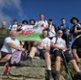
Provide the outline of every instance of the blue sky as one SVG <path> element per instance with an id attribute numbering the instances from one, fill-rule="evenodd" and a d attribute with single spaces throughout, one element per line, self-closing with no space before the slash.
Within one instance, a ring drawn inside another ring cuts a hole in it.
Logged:
<path id="1" fill-rule="evenodd" d="M 39 15 L 40 13 L 44 13 L 45 15 L 45 19 L 48 20 L 50 18 L 52 18 L 55 24 L 58 26 L 61 24 L 60 21 L 61 18 L 65 18 L 66 19 L 68 24 L 70 25 L 68 26 L 72 26 L 71 22 L 70 24 L 70 19 L 75 16 L 79 18 L 79 19 L 81 23 L 81 0 L 0 0 L 0 22 L 4 20 L 6 20 L 8 24 L 7 26 L 8 28 L 9 24 L 12 24 L 12 20 L 15 18 L 17 18 L 19 22 L 19 24 L 21 23 L 23 19 L 27 19 L 29 22 L 29 19 L 34 18 L 32 19 L 39 20 Z"/>

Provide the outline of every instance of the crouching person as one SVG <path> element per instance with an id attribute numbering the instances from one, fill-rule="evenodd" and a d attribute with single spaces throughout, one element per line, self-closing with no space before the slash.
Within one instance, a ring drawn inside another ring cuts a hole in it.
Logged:
<path id="1" fill-rule="evenodd" d="M 57 37 L 53 38 L 51 42 L 51 47 L 54 48 L 53 51 L 53 53 L 55 57 L 55 69 L 54 76 L 54 80 L 61 80 L 60 75 L 61 59 L 63 58 L 61 52 L 62 50 L 64 54 L 67 61 L 68 62 L 70 62 L 72 64 L 74 68 L 77 73 L 76 75 L 75 75 L 73 80 L 78 80 L 78 78 L 81 79 L 80 75 L 81 77 L 81 72 L 74 58 L 72 57 L 68 51 L 69 49 L 66 47 L 66 43 L 65 42 L 62 38 L 63 33 L 60 29 L 57 33 Z"/>
<path id="2" fill-rule="evenodd" d="M 47 67 L 47 73 L 48 75 L 47 80 L 53 80 L 51 72 L 51 63 L 49 51 L 50 51 L 50 39 L 46 36 L 48 35 L 48 31 L 45 29 L 44 28 L 42 35 L 42 42 L 38 43 L 38 45 L 37 46 L 33 46 L 31 49 L 30 53 L 26 60 L 26 62 L 30 62 L 29 61 L 31 62 L 33 57 L 35 56 L 35 53 L 39 53 L 39 56 L 43 57 L 45 59 Z"/>
<path id="3" fill-rule="evenodd" d="M 24 48 L 20 47 L 20 42 L 16 39 L 17 33 L 14 29 L 11 33 L 11 36 L 6 38 L 5 39 L 3 46 L 1 49 L 0 54 L 0 63 L 6 62 L 10 60 L 11 57 L 13 52 L 17 50 L 26 50 Z"/>

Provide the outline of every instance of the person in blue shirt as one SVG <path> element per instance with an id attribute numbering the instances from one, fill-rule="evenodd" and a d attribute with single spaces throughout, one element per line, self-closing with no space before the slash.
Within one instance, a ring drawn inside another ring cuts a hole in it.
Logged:
<path id="1" fill-rule="evenodd" d="M 69 27 L 67 23 L 66 22 L 65 18 L 62 18 L 61 20 L 61 24 L 58 28 L 58 30 L 62 30 L 63 32 L 63 36 L 62 37 L 66 42 L 67 46 L 69 46 Z"/>

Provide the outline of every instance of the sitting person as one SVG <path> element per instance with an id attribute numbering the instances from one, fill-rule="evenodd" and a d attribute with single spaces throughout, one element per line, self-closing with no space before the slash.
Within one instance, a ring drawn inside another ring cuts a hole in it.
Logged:
<path id="1" fill-rule="evenodd" d="M 79 77 L 77 78 L 81 79 L 81 77 L 78 76 L 81 76 L 81 72 L 75 60 L 71 55 L 69 52 L 69 50 L 66 46 L 65 40 L 62 39 L 63 32 L 61 31 L 63 30 L 59 30 L 57 33 L 57 37 L 54 37 L 51 42 L 51 47 L 54 48 L 53 51 L 53 53 L 55 57 L 55 69 L 54 76 L 54 80 L 61 80 L 60 75 L 60 69 L 61 65 L 60 67 L 61 63 L 61 60 L 62 56 L 61 52 L 63 51 L 64 54 L 67 61 L 68 62 L 70 62 L 73 66 L 75 70 L 77 73 L 74 77 L 74 79 L 72 80 L 78 80 L 75 78 Z"/>
<path id="2" fill-rule="evenodd" d="M 45 58 L 46 63 L 47 67 L 48 71 L 47 69 L 48 75 L 48 80 L 53 80 L 51 74 L 51 63 L 49 51 L 50 51 L 50 39 L 46 36 L 48 35 L 48 31 L 45 29 L 44 28 L 43 33 L 42 42 L 39 42 L 37 46 L 34 44 L 34 45 L 31 49 L 30 53 L 26 60 L 28 63 L 30 60 L 30 63 L 32 59 L 35 55 L 35 53 L 38 53 L 39 55 L 40 56 L 44 58 Z"/>
<path id="3" fill-rule="evenodd" d="M 0 63 L 9 61 L 11 57 L 13 52 L 17 50 L 26 50 L 24 48 L 20 47 L 20 42 L 16 39 L 17 33 L 14 29 L 12 32 L 11 30 L 11 36 L 6 38 L 5 39 L 3 46 L 1 49 L 0 56 Z"/>

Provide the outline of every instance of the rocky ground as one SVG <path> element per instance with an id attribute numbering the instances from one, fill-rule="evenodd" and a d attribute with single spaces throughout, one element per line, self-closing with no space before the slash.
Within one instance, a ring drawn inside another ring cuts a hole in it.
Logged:
<path id="1" fill-rule="evenodd" d="M 21 62 L 21 66 L 19 67 L 14 67 L 16 66 L 11 67 L 11 69 L 9 75 L 7 75 L 3 74 L 4 68 L 3 64 L 1 67 L 0 65 L 0 80 L 47 80 L 45 79 L 46 75 L 46 67 L 45 60 L 38 58 L 34 58 L 32 62 L 32 64 L 28 64 L 23 62 L 22 60 Z M 66 73 L 64 65 L 62 63 L 61 72 L 60 71 L 62 80 L 69 80 L 68 74 Z M 72 74 L 73 76 L 75 73 L 75 72 L 71 64 L 69 64 L 69 67 L 68 65 L 70 71 Z M 52 65 L 52 69 L 54 72 L 54 65 Z"/>

